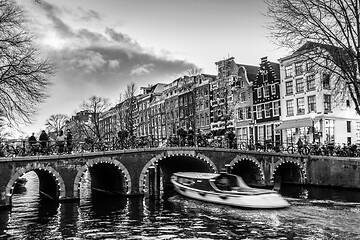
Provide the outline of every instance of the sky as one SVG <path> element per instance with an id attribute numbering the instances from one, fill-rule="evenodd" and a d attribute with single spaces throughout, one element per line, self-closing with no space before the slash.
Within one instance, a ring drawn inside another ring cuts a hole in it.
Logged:
<path id="1" fill-rule="evenodd" d="M 158 83 L 170 83 L 177 78 L 186 75 L 191 68 L 201 68 L 204 74 L 217 74 L 215 62 L 231 57 L 238 63 L 258 66 L 261 57 L 268 56 L 269 60 L 275 62 L 288 53 L 271 42 L 266 27 L 266 4 L 261 0 L 94 0 L 16 0 L 26 11 L 30 29 L 36 37 L 36 42 L 42 54 L 55 64 L 57 68 L 56 74 L 50 79 L 53 84 L 49 89 L 49 98 L 38 106 L 38 111 L 32 124 L 21 127 L 26 135 L 44 129 L 46 120 L 52 115 L 60 113 L 71 116 L 80 110 L 81 104 L 92 96 L 108 98 L 114 106 L 129 83 L 134 82 L 138 88 Z"/>

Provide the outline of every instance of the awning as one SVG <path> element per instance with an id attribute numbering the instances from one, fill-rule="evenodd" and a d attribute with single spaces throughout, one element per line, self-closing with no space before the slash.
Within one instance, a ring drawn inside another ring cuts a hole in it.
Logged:
<path id="1" fill-rule="evenodd" d="M 293 120 L 283 121 L 276 129 L 276 130 L 285 129 L 295 128 L 302 127 L 311 127 L 313 123 L 311 119 L 312 118 L 303 118 L 305 119 L 301 119 Z M 315 123 L 319 120 L 317 119 L 315 119 L 314 122 Z"/>

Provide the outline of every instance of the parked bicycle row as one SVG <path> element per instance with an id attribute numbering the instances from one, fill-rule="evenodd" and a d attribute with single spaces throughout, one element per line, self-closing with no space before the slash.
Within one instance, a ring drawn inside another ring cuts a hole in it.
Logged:
<path id="1" fill-rule="evenodd" d="M 290 143 L 284 144 L 277 142 L 266 141 L 262 142 L 243 141 L 239 141 L 235 138 L 228 138 L 225 136 L 217 136 L 217 137 L 201 135 L 188 136 L 184 137 L 173 135 L 166 139 L 156 140 L 150 137 L 140 137 L 132 136 L 125 138 L 116 138 L 111 141 L 103 141 L 94 139 L 86 138 L 82 140 L 70 140 L 65 138 L 64 140 L 28 141 L 8 142 L 0 142 L 0 157 L 30 156 L 35 155 L 44 155 L 65 154 L 114 150 L 162 147 L 177 147 L 181 146 L 200 147 L 228 148 L 233 149 L 258 151 L 267 152 L 280 152 L 294 154 L 310 155 L 341 156 L 356 157 L 360 156 L 360 149 L 357 145 L 333 144 L 311 144 L 309 143 L 301 144 Z"/>

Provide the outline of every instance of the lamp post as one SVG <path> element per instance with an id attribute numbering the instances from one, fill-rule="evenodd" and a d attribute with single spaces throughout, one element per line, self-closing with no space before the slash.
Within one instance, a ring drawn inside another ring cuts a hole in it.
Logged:
<path id="1" fill-rule="evenodd" d="M 312 125 L 312 142 L 314 145 L 315 141 L 315 131 L 314 122 L 316 114 L 313 110 L 312 112 L 309 113 L 310 119 L 311 117 Z"/>

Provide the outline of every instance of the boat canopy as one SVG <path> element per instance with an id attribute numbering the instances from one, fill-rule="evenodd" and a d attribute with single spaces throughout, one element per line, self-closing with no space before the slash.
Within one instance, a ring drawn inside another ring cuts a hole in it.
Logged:
<path id="1" fill-rule="evenodd" d="M 174 176 L 180 177 L 196 179 L 212 179 L 216 178 L 221 175 L 218 173 L 212 173 L 194 172 L 178 172 L 173 174 L 176 175 Z"/>

